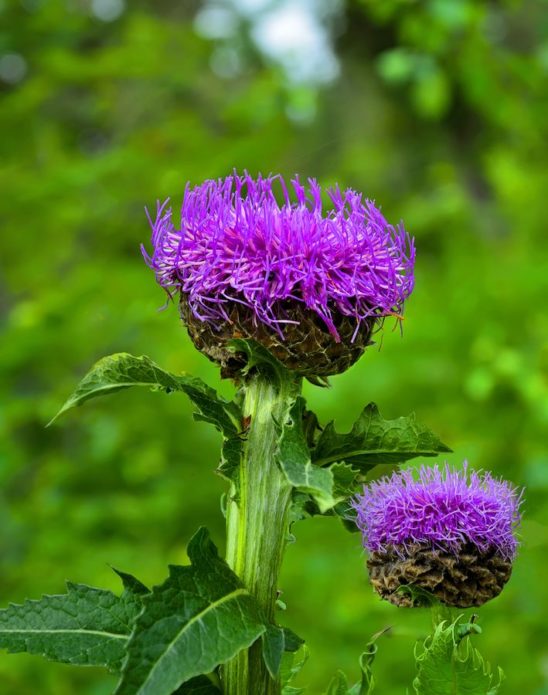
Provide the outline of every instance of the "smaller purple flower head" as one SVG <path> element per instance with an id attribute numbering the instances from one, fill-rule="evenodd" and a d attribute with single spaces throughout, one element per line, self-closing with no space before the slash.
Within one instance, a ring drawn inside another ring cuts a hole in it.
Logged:
<path id="1" fill-rule="evenodd" d="M 152 226 L 152 254 L 142 251 L 158 282 L 171 297 L 178 296 L 182 317 L 196 346 L 230 372 L 226 343 L 234 337 L 255 339 L 273 352 L 288 367 L 304 374 L 326 375 L 343 371 L 361 355 L 368 343 L 375 324 L 391 314 L 401 318 L 404 302 L 414 288 L 414 243 L 402 226 L 390 226 L 375 204 L 351 189 L 330 188 L 326 192 L 330 205 L 325 208 L 321 188 L 312 178 L 305 187 L 296 176 L 289 187 L 281 176 L 253 177 L 235 175 L 186 187 L 180 214 L 176 216 L 166 204 L 159 205 Z"/>
<path id="2" fill-rule="evenodd" d="M 489 472 L 481 473 L 470 471 L 465 461 L 462 471 L 451 470 L 447 464 L 442 469 L 437 466 L 396 472 L 364 486 L 363 493 L 355 498 L 352 505 L 356 513 L 356 522 L 363 535 L 364 546 L 369 552 L 368 566 L 372 583 L 381 596 L 398 605 L 409 605 L 398 591 L 402 585 L 414 585 L 431 592 L 446 604 L 460 606 L 480 605 L 498 594 L 509 577 L 517 549 L 516 530 L 519 524 L 522 492 L 506 481 L 494 478 Z"/>

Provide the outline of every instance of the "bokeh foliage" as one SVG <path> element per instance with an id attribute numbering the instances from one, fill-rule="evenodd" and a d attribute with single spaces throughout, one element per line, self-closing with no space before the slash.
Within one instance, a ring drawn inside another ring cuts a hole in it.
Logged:
<path id="1" fill-rule="evenodd" d="M 348 428 L 366 401 L 375 400 L 387 418 L 413 411 L 455 449 L 447 459 L 489 469 L 527 487 L 522 549 L 508 588 L 481 612 L 481 652 L 508 674 L 503 692 L 536 695 L 548 692 L 547 647 L 548 456 L 544 440 L 548 418 L 548 319 L 545 308 L 548 271 L 544 204 L 548 187 L 547 15 L 545 2 L 505 0 L 349 0 L 337 27 L 336 49 L 342 66 L 339 80 L 321 90 L 291 83 L 279 68 L 261 60 L 243 26 L 237 40 L 243 68 L 229 80 L 218 77 L 209 66 L 214 44 L 196 35 L 193 24 L 198 2 L 135 0 L 117 20 L 106 24 L 93 16 L 86 1 L 4 0 L 0 5 L 0 55 L 23 55 L 28 70 L 21 80 L 0 82 L 0 186 L 1 234 L 0 319 L 2 328 L 0 426 L 0 595 L 3 603 L 62 591 L 65 578 L 118 590 L 109 562 L 153 585 L 165 578 L 167 562 L 183 562 L 185 544 L 200 523 L 209 526 L 218 545 L 223 543 L 223 520 L 218 499 L 225 485 L 214 473 L 220 441 L 205 424 L 192 422 L 190 404 L 179 394 L 125 393 L 72 414 L 52 429 L 43 427 L 93 361 L 110 352 L 146 353 L 169 371 L 195 373 L 218 387 L 217 370 L 192 349 L 173 308 L 158 312 L 165 299 L 140 257 L 138 245 L 149 236 L 143 209 L 169 196 L 178 203 L 185 181 L 224 175 L 234 167 L 319 177 L 320 182 L 354 186 L 379 202 L 389 220 L 404 219 L 418 246 L 417 287 L 407 307 L 403 339 L 387 322 L 381 350 L 372 349 L 349 373 L 332 379 L 333 389 L 307 388 L 307 398 L 325 420 L 336 417 L 338 429 Z M 315 519 L 295 526 L 297 542 L 288 549 L 282 584 L 289 611 L 284 621 L 307 639 L 313 655 L 300 680 L 318 694 L 338 667 L 357 677 L 357 657 L 373 633 L 389 625 L 394 628 L 380 639 L 375 675 L 382 694 L 401 693 L 413 678 L 412 646 L 428 629 L 428 615 L 381 604 L 367 585 L 359 538 L 331 519 Z M 72 669 L 27 656 L 0 656 L 1 692 L 6 695 L 104 695 L 114 682 L 100 671 Z"/>

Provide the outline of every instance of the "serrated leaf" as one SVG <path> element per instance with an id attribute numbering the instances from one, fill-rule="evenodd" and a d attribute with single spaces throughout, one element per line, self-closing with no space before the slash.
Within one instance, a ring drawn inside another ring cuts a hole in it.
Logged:
<path id="1" fill-rule="evenodd" d="M 124 572 L 112 567 L 112 569 L 120 578 L 122 582 L 123 586 L 125 590 L 134 594 L 141 595 L 149 593 L 150 591 L 143 583 L 132 575 L 128 573 Z"/>
<path id="2" fill-rule="evenodd" d="M 367 645 L 360 657 L 361 681 L 349 688 L 347 677 L 342 671 L 338 671 L 330 683 L 327 690 L 323 695 L 370 695 L 374 692 L 375 682 L 371 670 L 371 666 L 378 650 L 375 640 L 387 631 L 383 630 L 372 637 L 371 641 Z"/>
<path id="3" fill-rule="evenodd" d="M 300 637 L 292 630 L 286 627 L 282 628 L 284 635 L 284 650 L 287 652 L 295 652 L 304 644 L 304 640 Z"/>
<path id="4" fill-rule="evenodd" d="M 117 695 L 169 695 L 185 682 L 199 675 L 212 672 L 218 665 L 229 660 L 242 649 L 250 646 L 266 629 L 255 601 L 226 563 L 218 555 L 217 550 L 205 529 L 200 529 L 191 540 L 187 551 L 192 565 L 184 567 L 171 566 L 169 578 L 143 599 L 143 610 L 135 623 L 135 627 L 127 648 L 128 654 L 121 681 L 116 691 Z"/>
<path id="5" fill-rule="evenodd" d="M 461 630 L 462 626 L 458 619 L 449 625 L 444 621 L 438 624 L 434 632 L 423 645 L 422 652 L 416 650 L 416 658 L 418 673 L 412 684 L 416 695 L 494 695 L 498 693 L 502 678 L 502 672 L 499 668 L 496 678 L 479 652 L 472 644 L 470 639 L 463 636 L 471 633 L 468 629 Z"/>
<path id="6" fill-rule="evenodd" d="M 347 499 L 354 494 L 357 490 L 361 474 L 346 463 L 337 463 L 325 468 L 332 474 L 332 493 L 328 508 L 322 510 L 313 495 L 297 490 L 293 491 L 290 511 L 289 524 L 290 530 L 294 522 L 318 515 L 332 515 L 340 517 L 343 524 L 350 531 L 360 531 L 353 519 L 357 514 Z M 290 535 L 289 541 L 294 541 L 294 536 Z"/>
<path id="7" fill-rule="evenodd" d="M 93 588 L 86 585 L 67 583 L 67 594 L 46 596 L 38 600 L 28 600 L 20 605 L 12 604 L 7 608 L 0 611 L 0 647 L 12 652 L 25 652 L 42 655 L 51 660 L 78 665 L 96 665 L 105 666 L 111 670 L 119 670 L 134 622 L 142 607 L 141 595 L 126 590 L 120 597 L 109 591 Z"/>
<path id="8" fill-rule="evenodd" d="M 347 463 L 335 463 L 328 466 L 333 478 L 334 496 L 339 500 L 347 498 L 355 493 L 360 477 L 360 472 Z"/>
<path id="9" fill-rule="evenodd" d="M 299 695 L 304 692 L 304 688 L 297 688 L 291 685 L 292 680 L 297 676 L 304 666 L 308 659 L 309 655 L 308 648 L 304 644 L 295 652 L 285 652 L 283 656 L 280 671 L 280 680 L 282 691 L 282 695 Z"/>
<path id="10" fill-rule="evenodd" d="M 313 462 L 318 466 L 326 466 L 331 463 L 344 461 L 363 473 L 379 464 L 399 464 L 419 456 L 435 456 L 443 452 L 451 451 L 438 437 L 427 428 L 417 422 L 414 414 L 392 420 L 386 420 L 382 418 L 375 404 L 371 403 L 365 407 L 349 433 L 345 434 L 336 433 L 333 421 L 329 423 L 322 432 L 312 453 Z"/>
<path id="11" fill-rule="evenodd" d="M 294 523 L 313 516 L 320 513 L 317 504 L 309 494 L 293 491 L 289 517 L 289 530 L 291 531 Z M 289 540 L 292 542 L 296 539 L 290 532 Z"/>
<path id="12" fill-rule="evenodd" d="M 323 695 L 348 695 L 349 691 L 348 681 L 346 675 L 342 671 L 338 671 L 333 678 L 329 684 L 327 689 Z"/>
<path id="13" fill-rule="evenodd" d="M 386 631 L 384 630 L 375 635 L 367 645 L 359 660 L 361 672 L 362 671 L 361 682 L 353 686 L 350 691 L 349 695 L 371 695 L 375 688 L 375 680 L 372 673 L 372 664 L 379 648 L 375 642 L 378 637 Z"/>
<path id="14" fill-rule="evenodd" d="M 217 392 L 200 379 L 186 375 L 174 375 L 162 369 L 146 356 L 135 357 L 127 353 L 119 353 L 100 359 L 84 377 L 74 392 L 51 421 L 50 425 L 62 414 L 75 407 L 82 405 L 87 400 L 136 386 L 142 386 L 168 393 L 175 392 L 184 392 L 198 409 L 195 418 L 212 424 L 223 433 L 224 439 L 220 472 L 226 476 L 237 467 L 240 457 L 242 444 L 240 431 L 242 419 L 240 408 L 232 401 L 227 401 L 219 396 Z"/>
<path id="15" fill-rule="evenodd" d="M 322 513 L 333 507 L 336 501 L 333 495 L 333 477 L 330 470 L 313 465 L 303 429 L 303 414 L 305 406 L 305 400 L 299 396 L 295 401 L 290 411 L 288 421 L 282 425 L 278 451 L 279 463 L 289 483 L 298 491 L 310 494 L 314 499 Z"/>
<path id="16" fill-rule="evenodd" d="M 360 532 L 357 522 L 357 513 L 355 509 L 348 504 L 348 502 L 344 502 L 336 505 L 333 509 L 334 514 L 338 516 L 346 530 L 351 533 L 356 533 Z"/>

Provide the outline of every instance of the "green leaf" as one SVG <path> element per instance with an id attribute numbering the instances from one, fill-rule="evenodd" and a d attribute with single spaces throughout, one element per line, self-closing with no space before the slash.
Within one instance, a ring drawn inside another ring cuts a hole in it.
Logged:
<path id="1" fill-rule="evenodd" d="M 236 403 L 227 401 L 220 397 L 215 390 L 208 386 L 200 379 L 185 375 L 177 376 L 163 370 L 146 356 L 136 357 L 126 353 L 119 353 L 100 359 L 91 369 L 49 424 L 53 423 L 62 414 L 92 398 L 105 395 L 136 386 L 142 386 L 168 393 L 180 391 L 185 393 L 198 409 L 195 418 L 212 424 L 224 435 L 222 462 L 220 472 L 229 477 L 231 471 L 237 467 L 242 447 L 241 432 L 242 414 Z"/>
<path id="2" fill-rule="evenodd" d="M 286 627 L 282 628 L 284 635 L 284 650 L 287 652 L 295 652 L 304 644 L 304 640 L 300 637 L 292 630 Z"/>
<path id="3" fill-rule="evenodd" d="M 371 667 L 379 648 L 375 642 L 378 637 L 386 631 L 384 630 L 375 635 L 367 645 L 364 652 L 360 655 L 360 668 L 362 673 L 361 682 L 352 687 L 349 695 L 370 695 L 373 693 L 375 686 L 375 681 L 373 676 Z"/>
<path id="4" fill-rule="evenodd" d="M 291 685 L 292 680 L 296 677 L 308 660 L 309 654 L 307 647 L 303 644 L 296 652 L 285 652 L 282 661 L 280 672 L 280 679 L 282 690 L 282 695 L 299 695 L 304 692 L 304 689 L 295 687 Z"/>
<path id="5" fill-rule="evenodd" d="M 131 593 L 139 595 L 143 595 L 149 593 L 150 591 L 143 583 L 132 575 L 112 567 L 112 569 L 120 578 L 122 582 L 124 589 Z"/>
<path id="6" fill-rule="evenodd" d="M 294 523 L 319 514 L 319 509 L 313 498 L 308 494 L 302 493 L 297 491 L 293 491 L 289 517 L 289 530 L 291 531 Z M 296 539 L 291 533 L 289 539 L 292 542 Z"/>
<path id="7" fill-rule="evenodd" d="M 355 532 L 359 530 L 354 520 L 356 513 L 349 503 L 348 498 L 356 493 L 362 476 L 357 470 L 344 463 L 337 463 L 320 470 L 326 470 L 332 474 L 332 493 L 329 506 L 325 509 L 321 510 L 318 501 L 312 495 L 298 490 L 293 490 L 289 522 L 290 530 L 294 522 L 318 515 L 325 515 L 338 516 L 349 531 Z M 290 535 L 290 541 L 294 540 L 294 536 Z"/>
<path id="8" fill-rule="evenodd" d="M 418 695 L 497 695 L 503 676 L 499 668 L 496 679 L 489 666 L 484 660 L 467 635 L 471 633 L 470 624 L 461 624 L 458 619 L 449 625 L 445 620 L 438 624 L 433 634 L 424 643 L 422 652 L 417 649 L 416 658 L 418 673 L 413 683 L 414 691 Z"/>
<path id="9" fill-rule="evenodd" d="M 327 689 L 324 695 L 348 695 L 349 691 L 348 681 L 346 676 L 343 671 L 338 671 L 333 678 L 329 684 Z"/>
<path id="10" fill-rule="evenodd" d="M 228 349 L 236 353 L 242 353 L 246 356 L 247 362 L 245 367 L 241 372 L 246 375 L 251 370 L 255 368 L 267 373 L 279 381 L 288 380 L 293 380 L 294 376 L 268 349 L 256 341 L 248 339 L 231 339 L 228 344 Z"/>
<path id="11" fill-rule="evenodd" d="M 187 551 L 192 565 L 184 567 L 170 566 L 170 577 L 160 586 L 156 587 L 143 600 L 144 608 L 137 620 L 127 649 L 128 655 L 121 680 L 116 691 L 117 695 L 169 695 L 185 682 L 199 675 L 212 672 L 218 665 L 229 660 L 242 649 L 250 646 L 266 629 L 255 600 L 243 586 L 239 579 L 219 556 L 205 529 L 200 529 L 191 540 Z"/>
<path id="12" fill-rule="evenodd" d="M 261 637 L 263 650 L 262 648 L 263 659 L 272 678 L 277 679 L 279 672 L 282 658 L 285 648 L 285 637 L 284 630 L 274 625 L 269 625 Z"/>
<path id="13" fill-rule="evenodd" d="M 221 691 L 205 674 L 191 679 L 185 683 L 172 694 L 174 695 L 221 695 Z"/>
<path id="14" fill-rule="evenodd" d="M 346 676 L 342 671 L 338 671 L 330 683 L 327 690 L 324 695 L 370 695 L 374 692 L 375 683 L 371 669 L 372 664 L 378 650 L 376 640 L 388 630 L 386 629 L 375 634 L 367 645 L 359 660 L 361 672 L 361 681 L 349 688 L 348 681 Z"/>
<path id="15" fill-rule="evenodd" d="M 299 396 L 295 401 L 290 411 L 288 420 L 282 427 L 278 453 L 280 465 L 289 483 L 300 492 L 309 493 L 314 499 L 322 513 L 333 507 L 336 501 L 333 495 L 333 476 L 330 470 L 313 465 L 303 429 L 303 416 L 305 405 L 305 400 Z"/>
<path id="16" fill-rule="evenodd" d="M 38 600 L 28 600 L 20 605 L 11 605 L 0 612 L 0 647 L 12 652 L 25 652 L 42 655 L 51 660 L 78 665 L 101 665 L 115 671 L 120 669 L 134 621 L 142 608 L 141 594 L 126 589 L 120 597 L 111 592 L 93 588 L 86 585 L 67 583 L 67 594 L 46 596 Z"/>
<path id="17" fill-rule="evenodd" d="M 333 477 L 334 490 L 334 494 L 337 500 L 342 500 L 352 496 L 355 492 L 361 477 L 361 473 L 346 462 L 331 464 L 328 469 L 331 473 Z"/>
<path id="18" fill-rule="evenodd" d="M 277 679 L 279 675 L 283 657 L 286 652 L 295 653 L 304 643 L 305 641 L 288 628 L 283 628 L 273 625 L 269 625 L 261 637 L 263 648 L 263 658 L 269 672 L 273 679 Z"/>
<path id="19" fill-rule="evenodd" d="M 365 408 L 348 434 L 337 434 L 332 421 L 327 425 L 319 438 L 313 453 L 313 462 L 319 466 L 325 466 L 331 463 L 343 461 L 364 473 L 378 464 L 399 464 L 418 456 L 435 456 L 440 453 L 451 451 L 440 439 L 427 428 L 416 422 L 414 414 L 392 420 L 384 420 L 380 415 L 376 404 L 370 403 Z"/>

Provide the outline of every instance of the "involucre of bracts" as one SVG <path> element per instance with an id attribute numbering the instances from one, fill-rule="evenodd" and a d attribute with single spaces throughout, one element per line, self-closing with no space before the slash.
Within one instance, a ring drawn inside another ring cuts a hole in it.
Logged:
<path id="1" fill-rule="evenodd" d="M 463 608 L 482 605 L 499 594 L 510 577 L 512 569 L 512 561 L 503 557 L 493 548 L 485 552 L 480 551 L 477 547 L 471 544 L 465 544 L 456 552 L 444 550 L 426 545 L 409 544 L 404 547 L 389 546 L 384 550 L 370 553 L 367 564 L 371 583 L 377 593 L 384 599 L 400 607 L 411 607 L 422 604 L 423 598 L 420 593 L 416 594 L 412 589 L 416 587 L 446 605 Z"/>
<path id="2" fill-rule="evenodd" d="M 165 204 L 159 206 L 152 227 L 152 254 L 142 251 L 158 282 L 173 297 L 179 297 L 182 317 L 196 346 L 223 367 L 227 376 L 235 375 L 240 367 L 225 346 L 231 338 L 251 338 L 265 345 L 289 368 L 306 375 L 325 376 L 345 370 L 359 358 L 382 319 L 387 316 L 401 317 L 404 302 L 414 288 L 414 243 L 402 226 L 390 226 L 374 203 L 350 189 L 343 192 L 337 187 L 327 190 L 330 206 L 324 211 L 321 187 L 312 179 L 305 188 L 295 176 L 290 190 L 281 176 L 251 178 L 235 174 L 219 180 L 209 180 L 196 187 L 186 187 L 179 220 L 174 220 L 173 210 Z"/>

